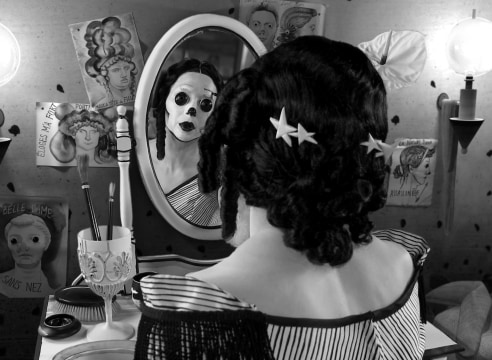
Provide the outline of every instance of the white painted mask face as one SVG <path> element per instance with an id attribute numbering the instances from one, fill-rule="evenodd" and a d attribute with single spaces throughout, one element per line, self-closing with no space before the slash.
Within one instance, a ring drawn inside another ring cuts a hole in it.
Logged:
<path id="1" fill-rule="evenodd" d="M 37 266 L 41 261 L 42 256 L 47 249 L 50 243 L 50 240 L 46 238 L 45 234 L 35 226 L 21 226 L 13 225 L 9 230 L 7 239 L 9 248 L 16 264 L 21 267 L 30 268 Z"/>
<path id="2" fill-rule="evenodd" d="M 181 75 L 173 85 L 166 100 L 166 126 L 169 130 L 179 141 L 188 142 L 199 138 L 207 120 L 214 107 L 217 93 L 217 89 L 211 78 L 206 75 L 192 72 L 188 72 Z"/>

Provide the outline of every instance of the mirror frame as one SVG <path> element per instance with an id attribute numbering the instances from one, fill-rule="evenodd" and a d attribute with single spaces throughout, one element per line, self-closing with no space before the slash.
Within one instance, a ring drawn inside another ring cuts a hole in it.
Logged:
<path id="1" fill-rule="evenodd" d="M 249 27 L 234 18 L 213 14 L 199 14 L 184 19 L 173 26 L 163 35 L 154 48 L 146 61 L 137 89 L 134 107 L 133 125 L 134 129 L 135 147 L 139 170 L 147 193 L 160 214 L 170 225 L 183 234 L 195 239 L 204 240 L 222 240 L 221 227 L 209 229 L 193 225 L 179 216 L 169 203 L 154 173 L 148 147 L 147 126 L 147 115 L 149 100 L 156 80 L 162 66 L 170 54 L 180 42 L 192 33 L 195 33 L 202 29 L 211 28 L 218 30 L 222 29 L 235 34 L 249 46 L 250 51 L 255 52 L 258 57 L 267 52 L 265 46 Z"/>

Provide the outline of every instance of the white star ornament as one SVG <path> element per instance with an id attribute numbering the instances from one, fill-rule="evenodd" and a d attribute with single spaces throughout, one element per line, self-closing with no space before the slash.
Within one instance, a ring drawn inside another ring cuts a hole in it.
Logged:
<path id="1" fill-rule="evenodd" d="M 296 128 L 287 124 L 287 122 L 285 112 L 285 108 L 282 108 L 280 118 L 280 120 L 270 117 L 270 122 L 273 124 L 277 131 L 276 133 L 276 137 L 277 139 L 281 137 L 288 145 L 288 146 L 292 146 L 291 140 L 289 136 L 289 134 L 297 130 L 296 129 Z"/>
<path id="2" fill-rule="evenodd" d="M 290 134 L 290 135 L 298 138 L 298 144 L 301 145 L 305 140 L 314 144 L 318 144 L 316 140 L 313 138 L 314 132 L 307 132 L 303 126 L 299 123 L 298 122 L 298 127 L 297 132 Z"/>

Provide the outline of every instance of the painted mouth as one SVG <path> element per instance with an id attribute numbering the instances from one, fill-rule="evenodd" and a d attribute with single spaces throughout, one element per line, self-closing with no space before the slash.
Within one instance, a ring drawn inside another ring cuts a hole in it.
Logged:
<path id="1" fill-rule="evenodd" d="M 188 132 L 190 132 L 194 130 L 195 128 L 195 124 L 194 126 L 193 122 L 186 121 L 184 122 L 179 123 L 179 125 L 183 131 Z"/>

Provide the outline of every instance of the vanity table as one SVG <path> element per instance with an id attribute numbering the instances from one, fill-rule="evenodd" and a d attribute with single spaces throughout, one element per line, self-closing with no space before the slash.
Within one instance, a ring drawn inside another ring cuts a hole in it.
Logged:
<path id="1" fill-rule="evenodd" d="M 76 334 L 64 339 L 54 340 L 38 336 L 36 351 L 35 356 L 35 360 L 52 360 L 55 355 L 59 352 L 70 347 L 80 344 L 87 343 L 86 336 L 87 330 L 96 324 L 92 322 L 82 322 L 82 329 Z M 426 349 L 423 360 L 438 359 L 446 359 L 448 354 L 459 352 L 465 348 L 455 342 L 434 326 L 429 321 L 426 325 Z M 135 334 L 130 340 L 136 341 L 137 329 L 141 313 L 134 304 L 130 296 L 124 296 L 118 295 L 116 300 L 120 306 L 121 310 L 113 315 L 114 321 L 125 321 L 131 324 L 135 330 Z M 41 322 L 49 316 L 54 314 L 55 299 L 52 295 L 45 299 L 43 313 Z"/>
<path id="2" fill-rule="evenodd" d="M 96 322 L 82 322 L 82 329 L 77 333 L 64 339 L 51 339 L 38 336 L 35 355 L 34 359 L 39 360 L 52 360 L 55 355 L 61 351 L 76 345 L 87 343 L 86 335 L 88 330 L 96 325 Z M 124 321 L 131 324 L 136 331 L 130 341 L 135 341 L 136 339 L 137 329 L 141 313 L 136 307 L 133 302 L 131 295 L 118 295 L 116 301 L 121 309 L 117 312 L 113 312 L 113 321 Z M 56 301 L 53 295 L 49 295 L 45 300 L 41 322 L 49 316 L 55 314 L 54 310 Z"/>

